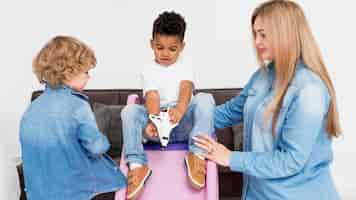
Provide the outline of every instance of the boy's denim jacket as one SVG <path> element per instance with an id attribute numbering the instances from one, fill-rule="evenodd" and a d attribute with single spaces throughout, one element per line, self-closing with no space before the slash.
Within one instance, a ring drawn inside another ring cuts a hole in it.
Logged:
<path id="1" fill-rule="evenodd" d="M 216 108 L 215 113 L 215 128 L 229 127 L 243 121 L 244 129 L 243 152 L 233 152 L 230 158 L 230 168 L 234 171 L 242 172 L 244 176 L 243 199 L 271 199 L 275 200 L 284 199 L 317 199 L 330 200 L 339 199 L 331 178 L 329 168 L 332 158 L 331 140 L 325 130 L 326 116 L 329 108 L 330 100 L 328 90 L 323 82 L 318 76 L 305 66 L 303 62 L 299 61 L 293 78 L 286 92 L 277 121 L 275 135 L 273 139 L 271 151 L 261 152 L 252 152 L 252 138 L 254 133 L 252 129 L 257 117 L 263 114 L 274 93 L 274 87 L 275 71 L 273 63 L 269 64 L 266 69 L 259 69 L 252 77 L 241 93 L 226 103 Z M 271 119 L 263 134 L 271 134 Z"/>
<path id="2" fill-rule="evenodd" d="M 91 110 L 86 96 L 73 90 L 66 86 L 61 86 L 55 89 L 47 85 L 44 93 L 34 101 L 31 104 L 24 114 L 21 121 L 20 128 L 20 142 L 21 142 L 26 194 L 28 200 L 87 200 L 100 193 L 108 192 L 118 190 L 126 185 L 126 179 L 113 161 L 105 153 L 109 147 L 109 143 L 106 137 L 99 131 L 93 114 Z"/>

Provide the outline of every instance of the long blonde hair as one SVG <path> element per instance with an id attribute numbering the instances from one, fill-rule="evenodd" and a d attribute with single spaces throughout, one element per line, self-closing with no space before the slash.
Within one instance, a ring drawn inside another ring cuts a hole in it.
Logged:
<path id="1" fill-rule="evenodd" d="M 251 20 L 252 30 L 257 17 L 261 19 L 265 25 L 268 36 L 271 40 L 272 48 L 274 55 L 274 61 L 276 73 L 275 94 L 266 111 L 265 121 L 272 115 L 272 129 L 274 135 L 276 123 L 283 100 L 289 85 L 293 77 L 298 59 L 302 59 L 308 68 L 319 76 L 326 85 L 328 89 L 331 99 L 327 117 L 326 131 L 330 137 L 336 137 L 340 135 L 341 131 L 338 114 L 336 100 L 335 90 L 332 83 L 324 63 L 319 49 L 310 29 L 305 16 L 300 6 L 293 2 L 288 0 L 271 0 L 262 4 L 254 10 Z M 260 64 L 264 66 L 262 59 L 258 57 Z"/>

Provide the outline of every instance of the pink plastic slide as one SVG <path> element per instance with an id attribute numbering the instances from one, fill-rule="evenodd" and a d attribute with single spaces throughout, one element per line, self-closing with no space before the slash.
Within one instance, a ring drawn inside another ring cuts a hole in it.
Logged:
<path id="1" fill-rule="evenodd" d="M 186 170 L 184 162 L 184 158 L 187 153 L 187 150 L 183 150 L 173 146 L 182 144 L 169 144 L 166 150 L 158 150 L 145 146 L 146 152 L 149 160 L 148 165 L 152 170 L 152 174 L 145 186 L 144 190 L 139 199 L 142 200 L 205 200 L 218 200 L 218 181 L 217 168 L 216 164 L 210 161 L 207 162 L 207 168 L 206 187 L 200 191 L 193 189 L 190 184 L 186 174 Z M 122 189 L 116 193 L 115 200 L 124 200 L 126 196 L 126 189 Z M 127 176 L 128 169 L 123 155 L 120 162 L 120 168 Z M 168 149 L 172 147 L 178 150 Z M 158 144 L 156 148 L 160 148 Z"/>
<path id="2" fill-rule="evenodd" d="M 162 150 L 158 145 L 150 145 L 145 145 L 145 152 L 147 153 L 148 161 L 148 165 L 152 170 L 152 174 L 146 184 L 143 192 L 139 198 L 141 200 L 215 200 L 219 200 L 218 185 L 218 173 L 216 164 L 210 161 L 207 161 L 207 166 L 206 187 L 199 191 L 192 188 L 187 177 L 184 159 L 188 151 L 188 144 L 169 144 L 168 147 Z M 122 153 L 120 164 L 120 168 L 125 175 L 127 176 L 128 168 L 124 159 L 124 154 Z M 115 200 L 122 200 L 126 199 L 126 188 L 116 192 Z M 127 104 L 138 103 L 138 97 L 135 93 L 134 95 L 128 95 Z"/>

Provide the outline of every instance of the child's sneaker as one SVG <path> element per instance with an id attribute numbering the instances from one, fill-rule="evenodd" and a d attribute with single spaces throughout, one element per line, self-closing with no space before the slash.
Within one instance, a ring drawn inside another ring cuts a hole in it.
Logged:
<path id="1" fill-rule="evenodd" d="M 187 174 L 189 181 L 194 188 L 199 190 L 203 188 L 204 188 L 205 184 L 206 173 L 206 169 L 205 160 L 200 158 L 196 155 L 190 152 L 189 152 L 187 156 L 185 158 L 185 163 L 187 171 Z"/>
<path id="2" fill-rule="evenodd" d="M 143 167 L 138 167 L 131 170 L 129 170 L 128 175 L 127 197 L 128 200 L 131 200 L 137 198 L 143 190 L 144 185 L 150 176 L 152 172 L 153 171 L 146 166 L 141 166 Z"/>

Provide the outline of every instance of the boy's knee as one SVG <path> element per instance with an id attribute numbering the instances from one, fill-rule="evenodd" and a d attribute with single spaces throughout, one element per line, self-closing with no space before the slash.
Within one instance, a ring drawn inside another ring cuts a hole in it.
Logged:
<path id="1" fill-rule="evenodd" d="M 136 104 L 130 104 L 126 105 L 122 110 L 121 113 L 121 117 L 122 119 L 129 118 L 137 116 L 140 112 L 140 105 Z"/>
<path id="2" fill-rule="evenodd" d="M 200 105 L 206 107 L 214 107 L 215 105 L 215 101 L 213 95 L 209 93 L 199 93 L 195 96 L 197 105 Z"/>

